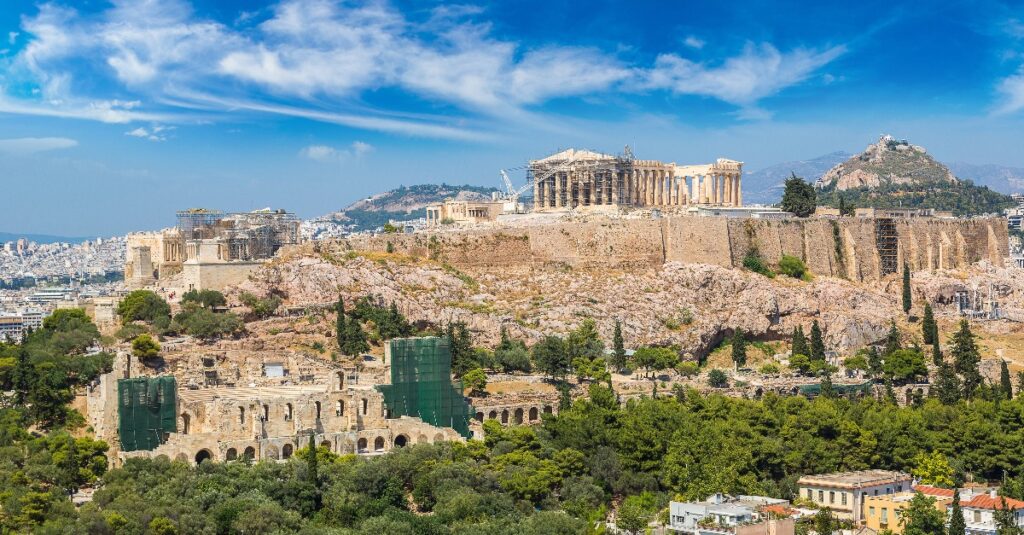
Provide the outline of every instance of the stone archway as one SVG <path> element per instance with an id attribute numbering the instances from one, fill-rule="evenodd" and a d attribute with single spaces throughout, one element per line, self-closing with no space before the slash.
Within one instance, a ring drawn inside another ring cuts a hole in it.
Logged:
<path id="1" fill-rule="evenodd" d="M 327 448 L 329 452 L 330 451 L 333 451 L 333 444 L 329 441 L 325 441 L 327 440 L 321 442 L 320 447 Z"/>
<path id="2" fill-rule="evenodd" d="M 204 448 L 198 451 L 195 456 L 195 461 L 197 465 L 201 465 L 203 461 L 213 461 L 213 455 L 210 450 Z"/>
<path id="3" fill-rule="evenodd" d="M 185 435 L 189 434 L 191 430 L 191 417 L 187 412 L 183 412 L 180 416 L 182 423 L 182 428 L 181 433 Z"/>
<path id="4" fill-rule="evenodd" d="M 497 418 L 497 413 L 495 410 L 491 410 L 488 414 L 488 419 L 489 419 L 493 420 Z"/>
<path id="5" fill-rule="evenodd" d="M 374 451 L 384 451 L 386 443 L 384 437 L 378 436 L 374 441 Z"/>
<path id="6" fill-rule="evenodd" d="M 476 420 L 481 422 L 484 421 L 484 413 L 482 412 L 477 412 L 475 416 Z"/>
<path id="7" fill-rule="evenodd" d="M 255 448 L 251 446 L 248 447 L 246 447 L 243 453 L 243 458 L 246 460 L 255 460 Z"/>
<path id="8" fill-rule="evenodd" d="M 267 445 L 264 450 L 264 458 L 270 460 L 279 460 L 279 451 L 277 447 L 273 445 Z"/>
<path id="9" fill-rule="evenodd" d="M 529 420 L 529 421 L 533 422 L 537 420 L 538 418 L 538 411 L 537 407 L 531 407 L 528 414 Z"/>
<path id="10" fill-rule="evenodd" d="M 226 455 L 225 457 L 226 461 L 233 461 L 237 459 L 237 450 L 234 448 L 230 448 L 226 451 Z"/>
<path id="11" fill-rule="evenodd" d="M 552 414 L 553 412 L 552 406 L 549 405 L 545 405 L 543 408 L 543 412 L 546 414 Z"/>
<path id="12" fill-rule="evenodd" d="M 515 424 L 522 424 L 524 420 L 524 412 L 522 408 L 517 408 L 514 412 L 514 418 L 513 420 Z"/>
<path id="13" fill-rule="evenodd" d="M 417 443 L 420 444 L 427 443 L 429 439 L 426 435 L 422 434 L 421 434 L 417 437 Z"/>
<path id="14" fill-rule="evenodd" d="M 359 438 L 357 444 L 357 452 L 364 453 L 368 451 L 368 442 L 366 438 Z"/>
<path id="15" fill-rule="evenodd" d="M 446 440 L 443 434 L 444 433 L 436 433 L 434 437 L 434 443 L 443 442 Z"/>
<path id="16" fill-rule="evenodd" d="M 282 457 L 283 459 L 287 459 L 291 457 L 293 453 L 293 446 L 290 444 L 285 444 L 282 448 Z"/>
<path id="17" fill-rule="evenodd" d="M 401 434 L 394 438 L 394 446 L 398 448 L 404 447 L 409 443 L 409 439 L 405 434 Z"/>
<path id="18" fill-rule="evenodd" d="M 509 411 L 505 408 L 501 413 L 501 423 L 504 424 L 508 424 L 509 420 Z"/>

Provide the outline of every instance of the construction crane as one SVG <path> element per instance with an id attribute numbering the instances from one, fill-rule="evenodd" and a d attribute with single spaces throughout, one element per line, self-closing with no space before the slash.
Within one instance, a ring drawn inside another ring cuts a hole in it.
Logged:
<path id="1" fill-rule="evenodd" d="M 520 213 L 519 196 L 533 185 L 528 183 L 518 188 L 514 186 L 505 169 L 501 169 L 500 173 L 506 189 L 506 193 L 503 199 L 506 203 L 504 209 L 505 213 Z"/>

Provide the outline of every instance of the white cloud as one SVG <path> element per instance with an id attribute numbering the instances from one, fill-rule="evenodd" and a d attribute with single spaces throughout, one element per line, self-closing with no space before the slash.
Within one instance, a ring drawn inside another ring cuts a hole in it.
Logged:
<path id="1" fill-rule="evenodd" d="M 997 89 L 1001 96 L 1001 103 L 996 110 L 996 114 L 1005 114 L 1014 113 L 1024 109 L 1024 66 L 1016 74 L 1006 77 L 998 84 Z"/>
<path id="2" fill-rule="evenodd" d="M 340 149 L 325 145 L 312 145 L 302 148 L 299 152 L 299 156 L 322 163 L 330 163 L 350 159 L 359 159 L 373 150 L 373 146 L 368 143 L 360 141 L 354 141 L 348 148 Z"/>
<path id="3" fill-rule="evenodd" d="M 60 137 L 48 137 L 40 138 L 29 137 L 25 138 L 0 139 L 0 152 L 9 154 L 24 155 L 53 150 L 65 149 L 74 147 L 78 145 L 77 141 L 73 139 Z"/>
<path id="4" fill-rule="evenodd" d="M 10 45 L 14 45 L 19 35 L 19 32 L 15 32 L 13 31 L 8 33 L 8 42 Z"/>
<path id="5" fill-rule="evenodd" d="M 751 43 L 745 46 L 741 54 L 728 58 L 718 66 L 695 62 L 673 54 L 663 54 L 656 59 L 655 67 L 648 72 L 647 87 L 670 90 L 675 93 L 708 96 L 743 107 L 753 107 L 760 100 L 778 93 L 784 89 L 802 82 L 818 69 L 828 64 L 846 51 L 845 46 L 836 46 L 822 51 L 800 48 L 783 53 L 769 43 L 755 45 Z"/>
<path id="6" fill-rule="evenodd" d="M 168 132 L 175 129 L 176 127 L 157 124 L 153 124 L 150 128 L 140 127 L 136 128 L 125 133 L 125 135 L 149 140 L 157 142 L 166 140 Z"/>
<path id="7" fill-rule="evenodd" d="M 701 39 L 694 35 L 689 35 L 684 39 L 683 44 L 690 48 L 697 49 L 701 49 L 706 45 L 705 41 Z"/>

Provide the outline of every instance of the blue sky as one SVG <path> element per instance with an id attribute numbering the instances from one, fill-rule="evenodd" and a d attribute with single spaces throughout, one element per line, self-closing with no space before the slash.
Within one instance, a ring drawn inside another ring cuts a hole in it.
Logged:
<path id="1" fill-rule="evenodd" d="M 724 156 L 745 161 L 749 170 L 838 150 L 859 151 L 883 132 L 912 140 L 943 160 L 1024 166 L 1024 5 L 998 2 L 612 2 L 520 1 L 459 4 L 408 2 L 141 0 L 45 2 L 6 0 L 0 15 L 0 190 L 6 198 L 0 213 L 0 231 L 100 236 L 171 225 L 175 209 L 200 205 L 230 210 L 283 206 L 307 218 L 335 210 L 363 196 L 399 185 L 439 181 L 499 186 L 499 171 L 563 147 L 577 146 L 617 152 L 629 143 L 639 157 L 697 164 Z"/>

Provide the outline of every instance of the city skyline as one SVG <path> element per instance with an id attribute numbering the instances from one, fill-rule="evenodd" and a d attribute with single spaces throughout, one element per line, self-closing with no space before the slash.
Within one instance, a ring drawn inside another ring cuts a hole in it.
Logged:
<path id="1" fill-rule="evenodd" d="M 750 170 L 839 150 L 856 152 L 885 132 L 924 146 L 940 160 L 1024 166 L 1018 140 L 1024 138 L 1024 9 L 1001 3 L 930 3 L 913 10 L 875 1 L 834 7 L 798 2 L 751 2 L 743 6 L 594 4 L 585 12 L 569 3 L 500 3 L 486 7 L 402 2 L 339 3 L 315 0 L 264 2 L 139 1 L 44 3 L 15 0 L 0 18 L 0 161 L 11 202 L 0 217 L 0 231 L 80 236 L 107 235 L 171 225 L 173 210 L 202 204 L 234 211 L 283 206 L 305 218 L 336 210 L 359 198 L 403 184 L 441 182 L 499 186 L 498 170 L 570 145 L 617 152 L 629 143 L 641 157 L 683 162 L 708 161 L 721 156 L 744 160 Z"/>

